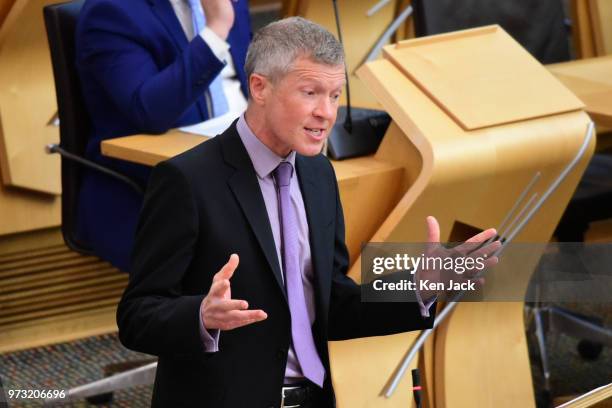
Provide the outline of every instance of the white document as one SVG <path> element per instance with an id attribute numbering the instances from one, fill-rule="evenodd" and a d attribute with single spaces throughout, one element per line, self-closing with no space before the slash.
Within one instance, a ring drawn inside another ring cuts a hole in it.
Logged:
<path id="1" fill-rule="evenodd" d="M 223 115 L 189 126 L 179 128 L 180 131 L 211 137 L 213 137 L 225 131 L 233 122 L 236 119 L 243 113 L 241 112 L 231 111 Z"/>

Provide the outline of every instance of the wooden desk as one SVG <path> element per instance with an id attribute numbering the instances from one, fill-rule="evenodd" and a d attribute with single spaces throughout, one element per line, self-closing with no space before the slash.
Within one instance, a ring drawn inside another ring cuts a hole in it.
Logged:
<path id="1" fill-rule="evenodd" d="M 339 184 L 341 200 L 343 204 L 346 228 L 346 241 L 352 263 L 359 255 L 361 243 L 368 241 L 397 203 L 405 191 L 404 184 L 405 173 L 403 167 L 370 156 L 342 161 L 334 161 L 333 164 Z M 175 130 L 161 136 L 139 135 L 117 138 L 101 142 L 102 155 L 150 166 L 181 153 L 207 140 L 205 137 Z"/>
<path id="2" fill-rule="evenodd" d="M 572 61 L 563 63 L 548 65 L 547 67 L 559 80 L 582 100 L 586 106 L 586 111 L 591 117 L 596 124 L 600 127 L 612 128 L 612 56 L 599 57 Z"/>

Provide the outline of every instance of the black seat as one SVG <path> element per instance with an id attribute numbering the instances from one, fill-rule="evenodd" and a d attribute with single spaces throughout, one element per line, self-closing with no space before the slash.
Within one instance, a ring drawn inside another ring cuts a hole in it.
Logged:
<path id="1" fill-rule="evenodd" d="M 467 0 L 458 1 L 454 0 L 413 0 L 415 33 L 417 37 L 436 34 L 494 24 L 499 24 L 518 42 L 543 64 L 565 61 L 570 59 L 568 35 L 568 28 L 565 23 L 562 0 L 514 1 Z"/>
<path id="2" fill-rule="evenodd" d="M 560 242 L 582 242 L 591 222 L 612 218 L 612 184 L 612 155 L 599 153 L 593 156 L 577 188 L 556 229 L 555 235 Z"/>
<path id="3" fill-rule="evenodd" d="M 77 227 L 79 204 L 79 193 L 82 175 L 85 168 L 90 168 L 125 182 L 142 195 L 142 186 L 124 175 L 93 162 L 85 158 L 85 151 L 90 129 L 90 120 L 83 98 L 75 61 L 75 32 L 79 13 L 85 0 L 77 0 L 70 2 L 46 6 L 43 11 L 49 44 L 55 84 L 60 125 L 60 143 L 47 146 L 48 153 L 59 153 L 62 157 L 61 169 L 62 185 L 62 231 L 65 242 L 72 250 L 89 255 L 95 255 L 88 243 L 79 238 Z M 68 398 L 96 397 L 105 392 L 104 397 L 90 400 L 101 402 L 112 396 L 112 391 L 132 386 L 153 383 L 157 364 L 148 360 L 124 364 L 123 367 L 145 366 L 69 390 Z"/>
<path id="4" fill-rule="evenodd" d="M 80 157 L 84 156 L 88 133 L 90 128 L 89 116 L 85 108 L 75 64 L 70 62 L 74 61 L 75 52 L 74 35 L 77 19 L 84 1 L 75 1 L 70 3 L 49 6 L 45 9 L 44 14 L 53 67 L 60 124 L 60 145 L 62 149 Z M 80 242 L 76 236 L 75 222 L 76 218 L 78 194 L 82 169 L 80 164 L 72 160 L 62 160 L 61 167 L 63 192 L 62 197 L 62 230 L 65 241 L 70 248 L 81 253 L 92 254 L 91 250 L 85 242 Z"/>

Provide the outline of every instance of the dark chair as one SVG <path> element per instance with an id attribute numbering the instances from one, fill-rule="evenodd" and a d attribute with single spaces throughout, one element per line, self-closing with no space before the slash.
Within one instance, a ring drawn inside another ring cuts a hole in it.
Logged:
<path id="1" fill-rule="evenodd" d="M 417 37 L 436 34 L 494 24 L 498 24 L 543 64 L 565 61 L 570 59 L 568 35 L 568 30 L 561 0 L 515 1 L 467 0 L 458 1 L 454 0 L 413 0 L 415 33 Z"/>
<path id="2" fill-rule="evenodd" d="M 77 233 L 77 223 L 79 207 L 79 191 L 84 168 L 94 169 L 126 183 L 142 194 L 143 190 L 139 184 L 124 175 L 86 159 L 84 155 L 90 128 L 90 122 L 81 91 L 80 83 L 75 64 L 75 32 L 78 16 L 84 1 L 78 0 L 71 2 L 46 6 L 43 11 L 49 44 L 54 75 L 60 126 L 60 143 L 47 146 L 48 153 L 59 153 L 62 157 L 61 169 L 62 179 L 62 233 L 67 246 L 77 252 L 89 255 L 95 255 L 88 243 L 81 240 Z M 156 363 L 153 363 L 89 384 L 68 391 L 68 398 L 82 398 L 95 396 L 131 386 L 152 383 L 155 375 Z"/>
<path id="3" fill-rule="evenodd" d="M 560 242 L 582 242 L 591 222 L 612 218 L 612 175 L 612 155 L 597 153 L 592 158 L 578 186 L 555 231 L 555 235 Z"/>

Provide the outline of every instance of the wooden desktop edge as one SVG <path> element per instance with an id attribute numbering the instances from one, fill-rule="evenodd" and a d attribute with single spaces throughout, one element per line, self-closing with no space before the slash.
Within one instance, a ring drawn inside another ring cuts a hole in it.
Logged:
<path id="1" fill-rule="evenodd" d="M 149 166 L 153 166 L 162 161 L 179 154 L 209 139 L 203 136 L 182 132 L 178 130 L 172 130 L 162 135 L 138 135 L 115 138 L 106 140 L 101 143 L 101 153 L 106 156 Z M 366 175 L 397 170 L 402 167 L 376 159 L 372 156 L 367 156 L 340 161 L 332 161 L 338 180 L 345 180 Z"/>

